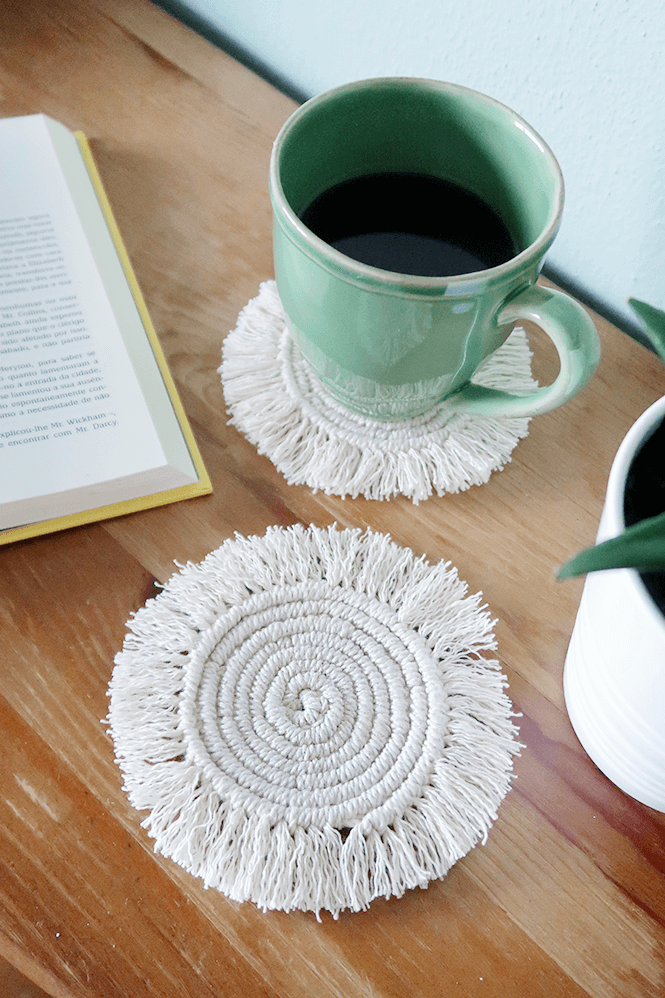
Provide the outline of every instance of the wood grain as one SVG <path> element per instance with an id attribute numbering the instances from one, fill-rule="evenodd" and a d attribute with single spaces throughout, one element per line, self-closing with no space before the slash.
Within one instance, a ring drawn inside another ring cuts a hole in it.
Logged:
<path id="1" fill-rule="evenodd" d="M 664 391 L 663 369 L 650 353 L 599 318 L 604 360 L 591 384 L 566 407 L 534 420 L 508 467 L 479 489 L 422 503 L 348 501 L 288 486 L 272 465 L 228 425 L 218 373 L 222 340 L 272 269 L 267 167 L 273 140 L 293 102 L 144 0 L 36 0 L 29 4 L 9 0 L 0 11 L 0 115 L 44 112 L 87 134 L 214 486 L 211 496 L 4 548 L 0 552 L 0 677 L 0 953 L 48 995 L 78 998 L 215 995 L 297 998 L 432 998 L 451 995 L 641 998 L 665 995 L 665 817 L 636 803 L 611 785 L 584 754 L 567 720 L 562 692 L 563 665 L 582 582 L 556 583 L 556 567 L 594 538 L 612 456 L 633 420 Z M 139 815 L 128 806 L 105 725 L 108 680 L 130 616 L 174 570 L 174 562 L 197 561 L 236 531 L 247 534 L 297 522 L 374 528 L 434 560 L 449 558 L 496 616 L 499 655 L 520 720 L 524 750 L 516 765 L 516 780 L 485 846 L 473 850 L 443 881 L 337 920 L 271 913 L 228 901 L 153 852 Z M 553 359 L 534 330 L 539 378 L 552 376 Z"/>

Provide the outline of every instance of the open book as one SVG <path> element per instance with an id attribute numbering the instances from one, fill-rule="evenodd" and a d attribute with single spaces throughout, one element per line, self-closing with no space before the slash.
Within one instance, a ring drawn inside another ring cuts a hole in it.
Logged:
<path id="1" fill-rule="evenodd" d="M 41 114 L 0 120 L 0 461 L 0 544 L 210 492 L 211 486 L 153 328 L 84 136 Z"/>

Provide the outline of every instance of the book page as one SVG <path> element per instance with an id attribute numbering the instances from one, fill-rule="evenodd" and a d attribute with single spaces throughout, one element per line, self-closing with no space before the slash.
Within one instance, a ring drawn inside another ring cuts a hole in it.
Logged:
<path id="1" fill-rule="evenodd" d="M 68 189 L 42 115 L 0 121 L 0 156 L 4 167 L 0 187 L 0 504 L 129 476 L 165 464 L 165 456 Z"/>

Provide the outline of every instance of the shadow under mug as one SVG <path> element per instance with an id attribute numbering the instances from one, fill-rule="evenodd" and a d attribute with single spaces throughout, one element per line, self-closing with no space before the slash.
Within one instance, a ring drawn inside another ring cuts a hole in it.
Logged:
<path id="1" fill-rule="evenodd" d="M 559 228 L 564 198 L 563 176 L 554 155 L 537 133 L 515 112 L 487 96 L 454 84 L 413 78 L 377 78 L 344 85 L 307 101 L 288 119 L 275 140 L 270 167 L 270 189 L 274 218 L 274 263 L 278 290 L 292 337 L 330 395 L 346 407 L 376 420 L 398 420 L 421 414 L 446 397 L 455 410 L 490 416 L 531 416 L 547 412 L 572 398 L 593 375 L 601 356 L 597 332 L 586 312 L 570 296 L 535 285 L 543 259 Z M 501 265 L 459 276 L 426 277 L 392 272 L 357 261 L 329 245 L 302 223 L 300 216 L 316 197 L 341 182 L 375 173 L 416 173 L 441 178 L 476 194 L 502 219 L 520 251 Z M 553 340 L 560 358 L 560 372 L 552 385 L 518 396 L 468 383 L 479 365 L 506 341 L 516 322 L 523 320 L 536 322 Z"/>

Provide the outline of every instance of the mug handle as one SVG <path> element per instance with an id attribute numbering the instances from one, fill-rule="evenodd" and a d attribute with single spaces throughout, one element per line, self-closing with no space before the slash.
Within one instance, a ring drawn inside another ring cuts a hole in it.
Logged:
<path id="1" fill-rule="evenodd" d="M 540 326 L 555 344 L 560 360 L 560 371 L 554 383 L 523 395 L 518 395 L 469 383 L 463 386 L 448 399 L 455 411 L 466 412 L 484 416 L 529 417 L 545 413 L 565 403 L 583 388 L 597 368 L 600 358 L 600 342 L 596 328 L 584 309 L 573 299 L 562 292 L 532 284 L 502 307 L 497 317 L 498 325 L 528 320 Z"/>

